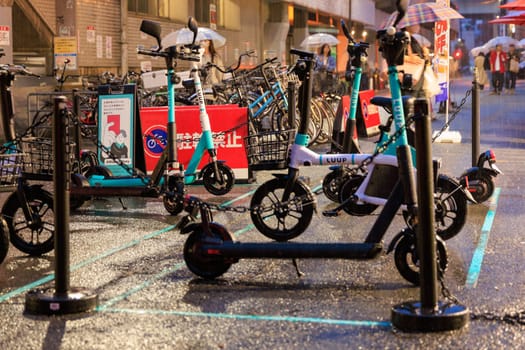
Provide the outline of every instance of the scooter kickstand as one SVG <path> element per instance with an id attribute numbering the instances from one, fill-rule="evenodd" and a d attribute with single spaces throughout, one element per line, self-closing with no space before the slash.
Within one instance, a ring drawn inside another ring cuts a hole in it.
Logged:
<path id="1" fill-rule="evenodd" d="M 335 208 L 330 210 L 326 210 L 322 212 L 323 216 L 328 217 L 334 217 L 338 216 L 341 210 L 349 203 L 353 200 L 355 199 L 353 198 L 355 197 L 351 196 L 348 198 L 338 206 Z"/>
<path id="2" fill-rule="evenodd" d="M 128 209 L 123 202 L 122 198 L 120 196 L 118 199 L 122 206 L 123 210 L 127 210 Z"/>
<path id="3" fill-rule="evenodd" d="M 306 274 L 301 271 L 300 271 L 298 266 L 297 259 L 293 258 L 292 261 L 294 267 L 295 267 L 297 275 L 300 279 L 302 277 Z"/>

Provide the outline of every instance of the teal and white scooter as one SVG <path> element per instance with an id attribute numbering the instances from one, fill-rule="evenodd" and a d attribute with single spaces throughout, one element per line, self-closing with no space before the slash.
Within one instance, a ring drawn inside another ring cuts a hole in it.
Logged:
<path id="1" fill-rule="evenodd" d="M 201 177 L 206 190 L 215 195 L 223 195 L 229 192 L 233 186 L 235 180 L 233 170 L 217 159 L 217 154 L 213 141 L 209 118 L 205 106 L 202 86 L 197 67 L 197 63 L 200 59 L 199 46 L 195 44 L 198 26 L 195 20 L 191 17 L 187 25 L 194 35 L 192 44 L 182 45 L 170 45 L 174 42 L 169 35 L 161 40 L 161 28 L 159 23 L 147 20 L 143 20 L 139 30 L 154 37 L 157 41 L 159 47 L 155 50 L 139 50 L 140 54 L 164 58 L 166 62 L 167 74 L 168 102 L 167 139 L 157 135 L 154 141 L 159 143 L 164 149 L 158 162 L 151 176 L 146 176 L 139 171 L 132 170 L 130 176 L 112 176 L 111 172 L 105 167 L 95 164 L 83 175 L 87 178 L 77 182 L 77 186 L 72 190 L 73 197 L 98 196 L 116 196 L 120 197 L 133 196 L 146 196 L 155 197 L 163 194 L 165 208 L 173 215 L 178 214 L 182 209 L 179 198 L 185 192 L 184 185 L 192 183 Z M 174 64 L 176 59 L 194 62 L 192 72 L 195 87 L 198 94 L 200 124 L 202 129 L 201 137 L 186 169 L 178 162 L 176 144 L 175 99 L 174 85 L 176 78 L 174 70 Z M 198 173 L 197 168 L 205 152 L 210 156 L 210 162 Z"/>

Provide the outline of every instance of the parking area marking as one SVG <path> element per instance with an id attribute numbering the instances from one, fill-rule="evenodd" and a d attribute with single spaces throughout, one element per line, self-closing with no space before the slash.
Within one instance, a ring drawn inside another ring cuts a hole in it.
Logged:
<path id="1" fill-rule="evenodd" d="M 490 200 L 490 205 L 481 229 L 481 232 L 477 247 L 474 252 L 468 272 L 466 282 L 466 288 L 476 288 L 485 252 L 495 216 L 501 190 L 498 186 L 495 190 L 493 195 Z"/>
<path id="2" fill-rule="evenodd" d="M 176 316 L 206 317 L 209 318 L 225 318 L 239 320 L 266 321 L 306 323 L 312 323 L 364 327 L 386 328 L 390 329 L 393 325 L 388 321 L 351 320 L 311 317 L 285 316 L 275 315 L 257 315 L 235 314 L 216 313 L 204 312 L 192 312 L 172 310 L 144 309 L 114 308 L 112 306 L 119 302 L 128 298 L 132 295 L 139 292 L 153 284 L 158 280 L 184 267 L 185 263 L 180 262 L 169 268 L 165 269 L 125 292 L 120 294 L 98 306 L 96 311 L 100 312 L 117 313 L 125 313 Z M 248 224 L 247 226 L 234 232 L 232 236 L 237 237 L 246 232 L 254 228 L 254 224 Z M 319 185 L 312 189 L 313 193 L 318 190 L 323 186 Z"/>
<path id="3" fill-rule="evenodd" d="M 111 249 L 96 256 L 92 257 L 70 267 L 70 271 L 72 272 L 86 266 L 126 249 L 136 245 L 146 240 L 153 238 L 177 228 L 177 224 L 166 227 L 160 230 L 155 231 L 133 240 L 122 245 Z M 0 303 L 40 286 L 46 283 L 53 281 L 55 277 L 55 273 L 51 273 L 46 276 L 8 292 L 4 294 L 0 295 Z M 252 194 L 256 190 L 251 190 L 233 199 L 223 203 L 221 206 L 225 206 L 235 202 Z"/>
<path id="4" fill-rule="evenodd" d="M 296 323 L 312 323 L 349 326 L 368 327 L 391 328 L 392 324 L 387 321 L 366 321 L 322 318 L 312 317 L 283 316 L 267 315 L 228 314 L 222 313 L 197 312 L 175 311 L 171 311 L 144 309 L 110 308 L 102 310 L 103 312 L 118 313 L 128 313 L 139 314 L 176 316 L 218 318 L 240 320 L 263 321 L 291 322 Z"/>

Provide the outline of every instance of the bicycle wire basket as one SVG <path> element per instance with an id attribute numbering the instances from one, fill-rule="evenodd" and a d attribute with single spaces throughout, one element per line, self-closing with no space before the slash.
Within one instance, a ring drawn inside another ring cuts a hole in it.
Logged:
<path id="1" fill-rule="evenodd" d="M 31 180 L 40 180 L 49 181 L 53 178 L 55 154 L 52 140 L 48 138 L 30 137 L 26 137 L 21 140 L 23 154 L 22 158 L 22 168 L 21 168 L 24 178 Z M 66 151 L 70 164 L 74 159 L 74 152 L 75 142 L 68 142 Z"/>
<path id="2" fill-rule="evenodd" d="M 250 135 L 244 138 L 244 142 L 249 166 L 251 170 L 275 170 L 287 168 L 288 149 L 294 140 L 296 129 L 288 129 L 290 130 L 266 131 Z"/>
<path id="3" fill-rule="evenodd" d="M 6 191 L 10 191 L 14 189 L 16 185 L 21 172 L 23 155 L 22 153 L 2 153 L 0 156 L 0 192 Z"/>

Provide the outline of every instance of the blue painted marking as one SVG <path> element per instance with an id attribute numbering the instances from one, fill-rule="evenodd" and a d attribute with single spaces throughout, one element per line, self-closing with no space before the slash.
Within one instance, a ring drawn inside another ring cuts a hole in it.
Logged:
<path id="1" fill-rule="evenodd" d="M 474 252 L 471 262 L 469 270 L 467 275 L 466 284 L 467 288 L 475 288 L 478 280 L 485 251 L 494 219 L 501 189 L 502 188 L 496 188 L 494 193 L 491 199 L 491 203 L 484 222 L 482 226 L 480 238 L 477 246 Z"/>
<path id="2" fill-rule="evenodd" d="M 305 323 L 317 323 L 335 325 L 353 326 L 360 327 L 368 327 L 391 328 L 392 326 L 390 322 L 384 321 L 366 321 L 352 320 L 330 319 L 311 317 L 274 316 L 270 315 L 256 315 L 234 314 L 217 313 L 195 312 L 173 311 L 169 310 L 167 311 L 161 310 L 139 309 L 111 308 L 109 309 L 101 310 L 105 312 L 120 313 L 146 314 L 155 315 L 168 315 L 192 317 L 198 317 L 221 318 L 241 320 L 262 321 L 275 321 L 282 322 Z"/>
<path id="3" fill-rule="evenodd" d="M 83 261 L 70 267 L 71 272 L 93 263 L 97 261 L 138 244 L 146 240 L 153 238 L 176 228 L 176 225 L 171 225 L 160 230 L 151 233 L 120 246 L 109 250 L 99 255 Z M 42 278 L 18 288 L 0 296 L 0 303 L 8 300 L 11 298 L 21 294 L 51 281 L 54 280 L 54 272 Z M 221 206 L 226 206 L 253 193 L 255 189 L 240 196 L 222 204 Z M 253 225 L 248 225 L 249 229 L 253 228 Z"/>
<path id="4" fill-rule="evenodd" d="M 70 271 L 74 271 L 78 269 L 114 254 L 125 249 L 129 248 L 142 242 L 172 230 L 177 226 L 175 225 L 171 225 L 167 227 L 144 236 L 138 239 L 136 239 L 118 247 L 111 249 L 99 255 L 83 261 L 70 267 Z M 20 287 L 12 291 L 7 293 L 0 296 L 0 302 L 3 302 L 15 296 L 49 282 L 54 279 L 54 273 L 49 275 L 30 283 Z"/>
<path id="5" fill-rule="evenodd" d="M 390 329 L 392 326 L 390 322 L 386 321 L 368 321 L 333 319 L 310 317 L 277 316 L 267 315 L 251 315 L 235 314 L 192 312 L 165 310 L 110 308 L 110 306 L 144 289 L 153 284 L 156 280 L 182 268 L 186 264 L 182 263 L 178 263 L 171 267 L 163 270 L 154 276 L 124 293 L 109 300 L 105 303 L 97 307 L 97 311 L 110 313 L 127 313 L 140 314 L 203 317 L 258 321 L 269 321 L 299 323 L 314 323 L 347 326 L 362 327 L 373 327 Z M 73 271 L 90 264 L 110 255 L 171 230 L 177 226 L 172 225 L 161 230 L 153 232 L 138 239 L 131 241 L 126 244 L 103 253 L 99 255 L 72 266 L 70 270 Z M 24 292 L 51 281 L 55 278 L 53 273 L 45 277 L 0 296 L 0 303 Z M 244 228 L 236 231 L 233 236 L 238 236 L 252 229 L 255 225 L 249 224 Z M 222 207 L 251 194 L 250 192 L 244 194 L 233 200 L 222 204 Z M 323 186 L 319 185 L 311 190 L 315 192 Z"/>

